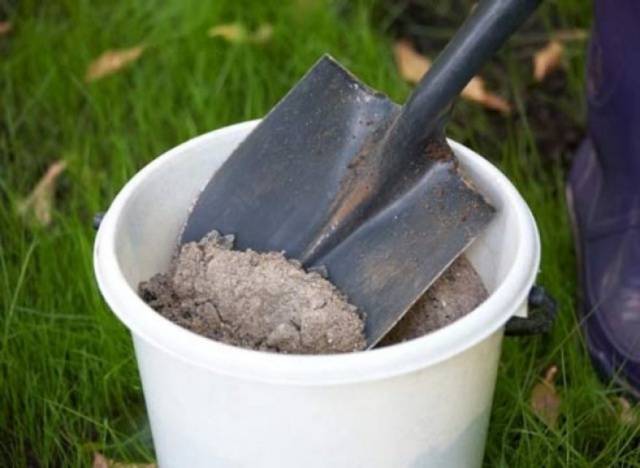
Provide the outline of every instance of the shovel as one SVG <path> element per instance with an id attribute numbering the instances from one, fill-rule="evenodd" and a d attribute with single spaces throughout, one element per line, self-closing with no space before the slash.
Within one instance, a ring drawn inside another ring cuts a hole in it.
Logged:
<path id="1" fill-rule="evenodd" d="M 284 251 L 287 257 L 299 260 L 307 268 L 326 269 L 329 278 L 364 315 L 367 346 L 374 346 L 488 224 L 495 211 L 458 171 L 457 163 L 444 137 L 444 125 L 453 101 L 479 69 L 536 7 L 540 0 L 482 0 L 443 51 L 402 108 L 384 95 L 366 86 L 328 55 L 320 59 L 292 90 L 261 121 L 210 180 L 195 203 L 182 235 L 181 242 L 197 241 L 212 230 L 235 234 L 237 248 L 261 251 Z"/>

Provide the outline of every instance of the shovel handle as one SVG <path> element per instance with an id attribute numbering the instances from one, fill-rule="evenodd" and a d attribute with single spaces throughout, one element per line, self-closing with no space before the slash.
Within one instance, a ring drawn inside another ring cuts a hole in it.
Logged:
<path id="1" fill-rule="evenodd" d="M 440 125 L 451 104 L 482 66 L 502 45 L 513 32 L 526 20 L 542 0 L 481 0 L 471 14 L 437 58 L 430 69 L 423 77 L 404 107 L 395 130 L 405 139 L 424 141 Z"/>

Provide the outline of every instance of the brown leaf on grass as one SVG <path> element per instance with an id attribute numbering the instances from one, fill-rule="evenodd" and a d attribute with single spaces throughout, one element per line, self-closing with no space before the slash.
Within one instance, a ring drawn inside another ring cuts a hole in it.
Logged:
<path id="1" fill-rule="evenodd" d="M 94 456 L 92 464 L 92 468 L 109 468 L 109 460 L 101 454 L 99 453 L 95 453 Z"/>
<path id="2" fill-rule="evenodd" d="M 556 365 L 552 365 L 547 369 L 543 380 L 535 385 L 532 391 L 530 404 L 533 412 L 550 428 L 556 428 L 560 410 L 561 399 L 556 389 L 555 384 L 558 369 Z"/>
<path id="3" fill-rule="evenodd" d="M 252 37 L 252 42 L 260 44 L 265 43 L 270 40 L 273 34 L 273 27 L 269 24 L 266 23 L 259 26 L 253 34 Z"/>
<path id="4" fill-rule="evenodd" d="M 396 65 L 400 75 L 403 79 L 413 84 L 417 84 L 425 73 L 428 71 L 432 63 L 430 59 L 416 51 L 412 44 L 406 40 L 399 40 L 394 44 L 393 51 Z M 487 88 L 484 80 L 479 76 L 474 76 L 462 91 L 461 96 L 465 99 L 476 102 L 487 108 L 498 111 L 504 114 L 509 114 L 511 111 L 511 106 L 509 102 L 503 98 L 490 92 Z"/>
<path id="5" fill-rule="evenodd" d="M 140 45 L 125 49 L 108 50 L 103 53 L 88 66 L 85 78 L 85 82 L 91 82 L 117 72 L 126 66 L 134 62 L 140 57 L 144 50 L 145 45 Z"/>
<path id="6" fill-rule="evenodd" d="M 223 24 L 212 27 L 208 31 L 208 37 L 219 37 L 231 43 L 253 43 L 262 44 L 270 40 L 273 34 L 273 27 L 267 23 L 262 24 L 253 32 L 249 31 L 244 24 L 236 22 L 236 23 Z"/>
<path id="7" fill-rule="evenodd" d="M 154 463 L 127 463 L 119 462 L 109 459 L 100 453 L 96 452 L 93 459 L 92 468 L 155 468 L 158 466 Z"/>
<path id="8" fill-rule="evenodd" d="M 510 103 L 504 98 L 489 91 L 486 86 L 485 82 L 481 76 L 474 76 L 463 90 L 461 96 L 466 99 L 479 103 L 487 108 L 498 111 L 506 115 L 510 114 L 512 110 Z"/>
<path id="9" fill-rule="evenodd" d="M 534 79 L 539 82 L 544 80 L 545 77 L 562 65 L 562 61 L 565 49 L 564 45 L 559 40 L 555 39 L 550 41 L 541 49 L 536 52 L 533 57 L 533 71 Z"/>
<path id="10" fill-rule="evenodd" d="M 409 41 L 403 39 L 397 41 L 393 47 L 393 52 L 397 68 L 400 75 L 403 79 L 413 84 L 417 84 L 428 70 L 431 66 L 431 60 L 416 51 Z"/>
<path id="11" fill-rule="evenodd" d="M 65 160 L 58 160 L 51 165 L 27 198 L 18 204 L 18 212 L 24 216 L 31 213 L 35 221 L 42 226 L 48 226 L 51 222 L 51 215 L 57 179 L 67 166 Z"/>
<path id="12" fill-rule="evenodd" d="M 640 418 L 637 411 L 626 398 L 618 396 L 613 398 L 613 402 L 616 409 L 616 414 L 618 419 L 620 423 L 626 426 L 635 426 L 640 422 Z"/>
<path id="13" fill-rule="evenodd" d="M 12 23 L 8 21 L 0 21 L 0 36 L 3 36 L 11 32 L 12 28 Z"/>
<path id="14" fill-rule="evenodd" d="M 240 23 L 232 23 L 228 24 L 223 24 L 212 27 L 208 31 L 208 37 L 219 37 L 231 43 L 237 43 L 246 42 L 248 36 L 248 32 L 245 26 Z"/>

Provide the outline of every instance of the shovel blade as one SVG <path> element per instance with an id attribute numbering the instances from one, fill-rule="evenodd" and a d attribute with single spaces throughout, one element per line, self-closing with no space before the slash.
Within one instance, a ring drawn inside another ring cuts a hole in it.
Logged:
<path id="1" fill-rule="evenodd" d="M 404 145 L 389 144 L 389 138 L 401 108 L 385 96 L 365 86 L 330 57 L 323 57 L 254 129 L 210 180 L 193 207 L 180 242 L 197 241 L 212 230 L 235 234 L 237 248 L 261 251 L 284 251 L 287 257 L 299 259 L 305 267 L 325 266 L 332 282 L 364 313 L 367 344 L 371 347 L 384 335 L 480 232 L 493 216 L 493 208 L 459 175 L 455 160 L 442 133 L 429 137 L 430 144 L 438 144 L 437 158 L 425 155 L 426 144 Z"/>
<path id="2" fill-rule="evenodd" d="M 237 148 L 204 188 L 189 217 L 181 238 L 182 243 L 198 240 L 214 229 L 224 233 L 235 233 L 237 249 L 250 248 L 257 251 L 284 251 L 288 257 L 299 258 L 327 223 L 327 218 L 341 189 L 341 183 L 352 159 L 375 133 L 380 131 L 400 108 L 385 96 L 368 88 L 330 57 L 326 56 L 319 60 L 294 88 L 280 101 Z"/>

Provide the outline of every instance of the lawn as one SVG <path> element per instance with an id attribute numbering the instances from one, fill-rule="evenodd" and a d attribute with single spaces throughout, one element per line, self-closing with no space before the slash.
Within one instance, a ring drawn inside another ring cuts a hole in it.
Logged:
<path id="1" fill-rule="evenodd" d="M 398 75 L 391 50 L 395 36 L 408 36 L 427 54 L 439 49 L 470 6 L 470 1 L 377 2 L 267 1 L 121 1 L 55 0 L 0 3 L 14 29 L 0 37 L 1 96 L 0 105 L 0 365 L 0 466 L 88 466 L 96 450 L 121 461 L 153 461 L 154 455 L 129 333 L 107 309 L 96 288 L 92 268 L 93 214 L 104 209 L 131 175 L 164 151 L 192 137 L 225 125 L 262 116 L 324 51 L 332 54 L 368 83 L 401 103 L 412 88 Z M 559 318 L 551 335 L 507 340 L 504 346 L 485 459 L 486 466 L 640 466 L 640 426 L 637 408 L 621 414 L 617 390 L 600 383 L 590 366 L 574 313 L 577 303 L 574 255 L 563 193 L 565 172 L 586 117 L 583 94 L 584 39 L 566 43 L 565 69 L 542 85 L 532 79 L 530 56 L 554 31 L 589 27 L 590 1 L 562 0 L 548 3 L 483 72 L 489 87 L 511 101 L 515 111 L 507 117 L 465 101 L 458 105 L 448 134 L 487 156 L 513 180 L 533 210 L 542 235 L 543 259 L 539 280 L 560 301 Z M 58 182 L 51 223 L 45 227 L 20 214 L 21 203 L 53 162 L 61 158 L 68 165 Z M 531 410 L 530 393 L 550 365 L 558 366 L 557 391 L 561 401 L 557 423 L 548 425 Z M 88 65 L 105 50 L 131 47 L 146 45 L 138 60 L 114 74 L 89 83 L 84 79 Z M 206 35 L 211 26 L 242 21 L 251 31 L 266 22 L 273 27 L 273 36 L 265 42 L 233 43 Z"/>

